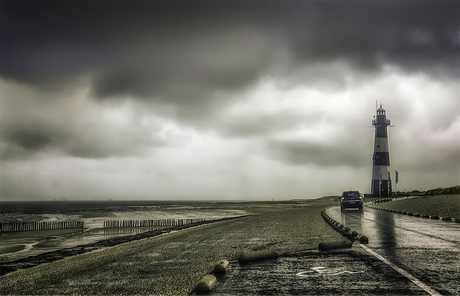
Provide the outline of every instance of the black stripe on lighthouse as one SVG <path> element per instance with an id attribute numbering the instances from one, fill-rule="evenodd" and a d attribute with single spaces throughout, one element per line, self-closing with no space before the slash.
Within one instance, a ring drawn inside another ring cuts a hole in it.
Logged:
<path id="1" fill-rule="evenodd" d="M 387 126 L 377 126 L 375 129 L 375 137 L 378 138 L 387 138 Z"/>
<path id="2" fill-rule="evenodd" d="M 390 165 L 389 156 L 389 152 L 374 152 L 373 163 L 374 166 L 388 166 Z"/>

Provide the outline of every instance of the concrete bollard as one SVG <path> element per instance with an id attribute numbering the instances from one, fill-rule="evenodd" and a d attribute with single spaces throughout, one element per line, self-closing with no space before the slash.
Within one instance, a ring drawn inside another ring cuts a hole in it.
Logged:
<path id="1" fill-rule="evenodd" d="M 350 240 L 346 240 L 344 241 L 338 241 L 332 242 L 320 243 L 318 246 L 318 250 L 321 251 L 326 251 L 343 248 L 350 248 L 352 247 L 352 243 Z"/>
<path id="2" fill-rule="evenodd" d="M 277 251 L 276 250 L 272 250 L 268 249 L 270 250 L 266 250 L 251 252 L 243 253 L 239 258 L 239 262 L 241 263 L 245 263 L 256 260 L 273 258 L 277 258 L 279 255 Z"/>
<path id="3" fill-rule="evenodd" d="M 223 273 L 227 270 L 229 265 L 229 261 L 225 260 L 221 260 L 215 267 L 214 269 L 214 273 Z"/>
<path id="4" fill-rule="evenodd" d="M 200 293 L 206 292 L 210 292 L 212 289 L 217 283 L 217 278 L 213 275 L 208 274 L 199 282 L 195 289 L 195 291 Z"/>
<path id="5" fill-rule="evenodd" d="M 359 241 L 360 241 L 361 244 L 366 244 L 370 241 L 369 240 L 366 236 L 361 236 Z"/>

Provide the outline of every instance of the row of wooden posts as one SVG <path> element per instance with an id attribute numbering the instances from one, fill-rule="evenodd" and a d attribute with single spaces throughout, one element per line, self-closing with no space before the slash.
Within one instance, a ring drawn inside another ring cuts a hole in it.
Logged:
<path id="1" fill-rule="evenodd" d="M 32 231 L 43 230 L 68 229 L 79 229 L 84 228 L 84 221 L 54 221 L 52 222 L 22 222 L 0 223 L 0 232 L 7 232 Z M 117 228 L 140 227 L 169 226 L 176 226 L 205 221 L 207 219 L 164 219 L 160 220 L 116 220 L 104 221 L 103 228 Z"/>
<path id="2" fill-rule="evenodd" d="M 189 224 L 199 222 L 205 221 L 207 219 L 164 219 L 162 220 L 116 220 L 104 221 L 104 228 L 113 228 L 136 227 L 144 227 L 165 226 L 176 226 Z"/>
<path id="3" fill-rule="evenodd" d="M 18 222 L 4 223 L 0 223 L 0 230 L 3 232 L 28 231 L 46 230 L 65 229 L 79 229 L 84 227 L 84 221 L 53 221 L 51 222 Z"/>

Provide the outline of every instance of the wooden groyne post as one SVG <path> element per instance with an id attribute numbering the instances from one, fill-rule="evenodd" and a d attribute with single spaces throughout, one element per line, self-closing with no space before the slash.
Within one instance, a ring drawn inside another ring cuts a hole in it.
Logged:
<path id="1" fill-rule="evenodd" d="M 81 229 L 85 226 L 83 221 L 52 221 L 50 222 L 18 222 L 0 223 L 0 231 L 5 232 L 10 232 L 31 231 L 45 230 L 66 229 Z"/>
<path id="2" fill-rule="evenodd" d="M 207 219 L 164 219 L 160 220 L 110 220 L 104 221 L 103 228 L 132 228 L 145 227 L 168 226 L 177 226 L 189 224 L 199 222 L 205 221 Z"/>

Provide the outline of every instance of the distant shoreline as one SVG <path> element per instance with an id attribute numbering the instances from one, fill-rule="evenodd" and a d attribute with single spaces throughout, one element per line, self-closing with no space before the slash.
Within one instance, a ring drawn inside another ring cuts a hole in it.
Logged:
<path id="1" fill-rule="evenodd" d="M 211 206 L 216 208 L 242 205 L 246 206 L 252 204 L 295 204 L 313 201 L 316 199 L 300 199 L 298 200 L 270 201 L 215 201 L 193 200 L 160 200 L 156 201 L 148 200 L 145 201 L 141 200 L 87 200 L 77 201 L 73 200 L 45 201 L 0 201 L 0 214 L 17 212 L 38 214 L 43 213 L 68 213 L 90 211 L 121 211 L 150 210 L 155 210 L 155 207 L 174 207 L 186 205 L 191 206 L 195 205 L 199 207 L 207 206 Z"/>

